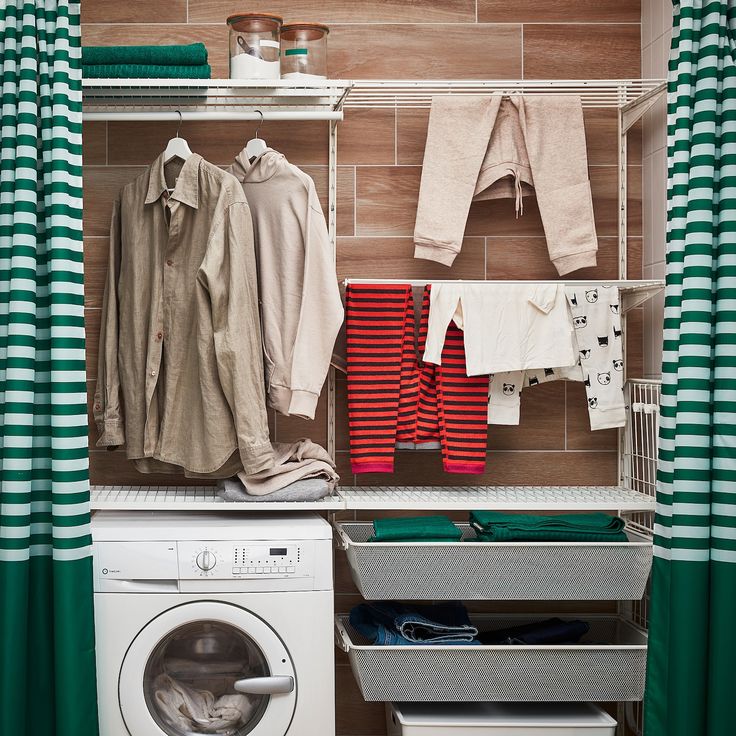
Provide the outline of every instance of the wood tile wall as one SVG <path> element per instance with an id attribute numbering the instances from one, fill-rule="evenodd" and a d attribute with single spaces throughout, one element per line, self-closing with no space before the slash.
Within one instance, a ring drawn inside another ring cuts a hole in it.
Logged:
<path id="1" fill-rule="evenodd" d="M 321 0 L 276 0 L 259 8 L 281 13 L 288 19 L 313 19 L 330 23 L 329 72 L 334 78 L 621 78 L 640 75 L 640 0 L 567 0 L 555 3 L 499 0 Z M 412 235 L 427 120 L 426 111 L 349 111 L 339 130 L 338 277 L 449 277 L 444 266 L 412 259 Z M 338 460 L 344 483 L 610 484 L 616 481 L 616 433 L 590 433 L 582 385 L 549 384 L 523 394 L 521 427 L 490 428 L 487 472 L 482 478 L 443 475 L 436 454 L 399 453 L 396 475 L 354 479 L 347 461 L 345 385 L 338 381 Z M 87 275 L 88 374 L 90 395 L 94 388 L 100 310 L 112 200 L 122 184 L 135 177 L 160 151 L 175 129 L 168 123 L 88 123 L 84 128 L 85 236 Z M 216 77 L 227 76 L 227 30 L 223 19 L 234 11 L 259 9 L 231 0 L 128 0 L 122 3 L 83 0 L 83 43 L 89 45 L 206 42 Z M 516 221 L 510 200 L 473 205 L 462 252 L 449 276 L 461 278 L 554 278 L 536 205 L 529 197 L 522 218 Z M 598 267 L 575 274 L 587 278 L 616 278 L 616 120 L 612 111 L 586 111 L 589 160 L 600 246 Z M 326 198 L 327 131 L 325 123 L 267 123 L 262 132 L 267 141 L 314 177 L 321 195 Z M 382 705 L 363 703 L 344 659 L 338 658 L 338 733 L 344 736 L 371 736 L 385 733 Z M 189 124 L 182 129 L 192 148 L 214 163 L 227 165 L 252 135 L 253 125 L 238 123 Z M 95 430 L 90 424 L 92 483 L 181 484 L 180 478 L 139 475 L 121 453 L 95 449 Z M 630 136 L 629 277 L 641 276 L 641 137 L 637 130 Z M 306 435 L 324 443 L 327 415 L 322 401 L 315 423 L 272 416 L 273 437 L 283 441 Z M 641 313 L 636 311 L 628 322 L 629 376 L 641 375 Z M 338 607 L 345 610 L 355 601 L 355 591 L 338 555 Z"/>

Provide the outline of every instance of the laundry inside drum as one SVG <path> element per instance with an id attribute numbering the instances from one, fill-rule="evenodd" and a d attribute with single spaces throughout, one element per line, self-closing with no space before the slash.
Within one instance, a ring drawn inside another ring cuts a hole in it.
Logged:
<path id="1" fill-rule="evenodd" d="M 160 640 L 152 652 L 145 669 L 144 678 L 145 699 L 151 715 L 164 733 L 170 736 L 191 736 L 195 734 L 218 734 L 222 736 L 243 736 L 251 732 L 262 718 L 268 705 L 270 695 L 253 695 L 236 692 L 234 685 L 239 680 L 254 677 L 264 677 L 270 674 L 267 662 L 258 644 L 244 632 L 233 626 L 217 621 L 197 621 L 179 627 Z"/>

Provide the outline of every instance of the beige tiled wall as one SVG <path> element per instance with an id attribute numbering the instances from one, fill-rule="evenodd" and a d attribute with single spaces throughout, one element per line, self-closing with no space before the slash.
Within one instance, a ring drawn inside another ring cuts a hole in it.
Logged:
<path id="1" fill-rule="evenodd" d="M 643 278 L 664 278 L 666 213 L 667 158 L 666 153 L 666 104 L 663 98 L 644 118 L 643 124 L 642 193 L 643 237 Z M 666 78 L 672 27 L 672 4 L 670 0 L 642 0 L 642 78 Z M 660 294 L 644 306 L 644 351 L 643 360 L 645 377 L 655 378 L 661 375 L 663 295 Z"/>

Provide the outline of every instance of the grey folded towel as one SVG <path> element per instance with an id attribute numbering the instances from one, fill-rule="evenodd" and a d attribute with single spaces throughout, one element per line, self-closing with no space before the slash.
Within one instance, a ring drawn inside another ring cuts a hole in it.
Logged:
<path id="1" fill-rule="evenodd" d="M 330 494 L 334 488 L 334 483 L 322 477 L 310 478 L 297 481 L 281 489 L 266 495 L 256 496 L 247 493 L 241 481 L 237 477 L 220 481 L 218 487 L 218 495 L 226 501 L 241 502 L 316 501 Z"/>

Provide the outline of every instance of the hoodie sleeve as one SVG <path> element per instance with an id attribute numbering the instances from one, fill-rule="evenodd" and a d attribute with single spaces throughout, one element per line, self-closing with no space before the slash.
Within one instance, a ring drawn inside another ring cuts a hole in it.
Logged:
<path id="1" fill-rule="evenodd" d="M 291 372 L 291 396 L 288 414 L 310 419 L 314 418 L 317 402 L 328 371 L 336 338 L 343 321 L 344 314 L 327 227 L 313 182 L 310 181 L 305 232 L 303 285 L 299 320 L 292 357 Z"/>

